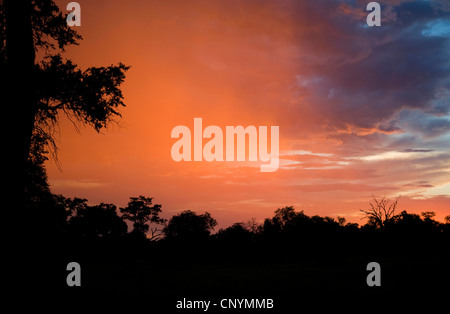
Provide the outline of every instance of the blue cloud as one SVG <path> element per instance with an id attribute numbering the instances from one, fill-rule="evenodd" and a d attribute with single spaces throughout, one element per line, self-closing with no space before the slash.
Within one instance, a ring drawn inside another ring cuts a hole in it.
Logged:
<path id="1" fill-rule="evenodd" d="M 330 42 L 324 43 L 322 38 L 310 37 L 305 47 L 318 52 L 314 57 L 309 56 L 302 59 L 309 61 L 302 64 L 302 71 L 308 73 L 299 75 L 303 79 L 298 82 L 298 92 L 303 96 L 302 101 L 309 101 L 317 106 L 320 111 L 327 115 L 327 120 L 338 129 L 350 125 L 362 128 L 378 127 L 381 132 L 395 130 L 400 126 L 408 125 L 407 130 L 421 133 L 426 137 L 439 136 L 450 131 L 448 118 L 450 99 L 450 9 L 438 1 L 397 1 L 398 5 L 392 5 L 391 11 L 395 17 L 380 27 L 362 28 L 355 22 L 355 14 L 349 15 L 347 19 L 343 15 L 323 14 L 327 21 L 317 22 L 332 25 L 334 31 L 330 35 Z M 418 109 L 413 120 L 411 115 L 399 115 L 403 110 Z M 351 1 L 347 3 L 357 9 L 358 2 Z M 329 49 L 322 49 L 325 44 Z M 303 43 L 298 43 L 302 49 Z"/>

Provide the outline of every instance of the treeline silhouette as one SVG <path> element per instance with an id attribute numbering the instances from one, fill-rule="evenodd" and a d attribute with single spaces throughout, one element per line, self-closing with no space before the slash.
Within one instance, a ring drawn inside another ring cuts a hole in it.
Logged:
<path id="1" fill-rule="evenodd" d="M 188 209 L 166 220 L 160 217 L 161 205 L 152 205 L 152 198 L 141 196 L 131 198 L 127 206 L 119 209 L 116 205 L 101 203 L 97 205 L 88 205 L 87 199 L 67 198 L 61 195 L 49 194 L 36 209 L 46 216 L 48 224 L 47 230 L 53 231 L 52 238 L 61 237 L 90 241 L 104 239 L 110 240 L 125 237 L 138 241 L 163 243 L 168 245 L 195 246 L 213 244 L 237 247 L 243 247 L 260 242 L 268 244 L 302 243 L 304 248 L 322 241 L 333 243 L 344 240 L 348 241 L 362 237 L 371 238 L 407 237 L 413 239 L 448 238 L 450 231 L 450 217 L 446 217 L 446 223 L 434 220 L 435 213 L 430 210 L 419 215 L 402 211 L 385 222 L 382 229 L 370 219 L 361 227 L 356 223 L 346 223 L 345 218 L 322 217 L 317 215 L 309 216 L 291 206 L 280 208 L 275 211 L 273 217 L 267 218 L 260 224 L 253 219 L 246 222 L 237 222 L 226 228 L 220 228 L 215 234 L 213 232 L 218 223 L 208 212 L 200 214 Z M 131 228 L 127 225 L 127 221 L 132 224 Z"/>
<path id="2" fill-rule="evenodd" d="M 73 261 L 81 263 L 83 271 L 83 285 L 76 293 L 78 299 L 100 302 L 133 297 L 152 300 L 152 308 L 166 309 L 184 296 L 220 298 L 233 294 L 242 297 L 272 297 L 286 309 L 295 306 L 297 295 L 318 298 L 322 295 L 343 296 L 368 296 L 385 294 L 407 295 L 427 287 L 426 292 L 435 295 L 442 292 L 442 284 L 448 276 L 450 232 L 450 216 L 445 217 L 445 222 L 435 221 L 433 211 L 424 211 L 420 216 L 406 211 L 395 212 L 398 199 L 374 198 L 363 212 L 365 216 L 364 224 L 348 223 L 343 217 L 311 216 L 290 206 L 277 209 L 272 216 L 259 223 L 254 219 L 244 222 L 237 222 L 228 227 L 217 229 L 217 220 L 209 213 L 186 210 L 167 219 L 161 218 L 163 207 L 146 196 L 131 197 L 125 207 L 102 203 L 92 206 L 86 199 L 69 198 L 51 193 L 42 164 L 30 163 L 27 190 L 27 206 L 38 212 L 41 218 L 38 222 L 45 235 L 42 241 L 49 262 L 47 283 L 52 289 L 59 287 L 55 294 L 72 298 L 74 291 L 67 287 L 63 279 L 68 274 L 64 266 Z M 383 270 L 383 289 L 369 291 L 365 282 L 366 264 L 373 261 L 381 263 Z"/>
<path id="3" fill-rule="evenodd" d="M 51 192 L 44 166 L 47 158 L 38 138 L 33 141 L 32 156 L 27 162 L 25 199 L 27 212 L 34 212 L 34 230 L 40 230 L 37 240 L 31 241 L 36 236 L 15 220 L 13 225 L 32 242 L 40 262 L 40 275 L 46 288 L 42 294 L 54 296 L 63 300 L 75 298 L 89 304 L 93 302 L 114 304 L 115 300 L 151 300 L 153 309 L 159 308 L 163 312 L 185 297 L 223 298 L 232 296 L 250 298 L 273 297 L 278 305 L 286 307 L 280 313 L 287 313 L 291 307 L 295 307 L 298 296 L 302 296 L 302 300 L 322 300 L 322 296 L 362 298 L 384 295 L 410 295 L 420 291 L 421 297 L 425 294 L 435 296 L 446 291 L 443 286 L 448 280 L 450 229 L 450 216 L 445 217 L 445 222 L 436 221 L 434 211 L 426 210 L 419 215 L 400 210 L 399 199 L 375 198 L 361 212 L 365 218 L 362 225 L 347 222 L 345 218 L 310 215 L 291 206 L 276 209 L 273 215 L 258 223 L 255 219 L 235 223 L 225 228 L 217 228 L 218 221 L 208 212 L 183 211 L 167 219 L 163 219 L 164 207 L 145 195 L 131 197 L 125 207 L 104 203 L 94 205 L 81 198 L 69 198 Z M 382 265 L 382 288 L 375 290 L 366 285 L 366 264 L 375 261 Z M 66 264 L 77 261 L 82 267 L 82 287 L 76 290 L 66 286 Z"/>
<path id="4" fill-rule="evenodd" d="M 226 228 L 215 229 L 218 223 L 208 212 L 202 213 L 187 210 L 173 216 L 169 220 L 161 218 L 162 208 L 161 204 L 153 204 L 153 199 L 145 196 L 131 197 L 126 207 L 120 208 L 113 204 L 101 203 L 97 205 L 90 205 L 86 199 L 65 197 L 51 193 L 44 167 L 45 157 L 38 159 L 30 159 L 27 174 L 26 202 L 30 210 L 39 213 L 41 228 L 46 236 L 46 240 L 70 255 L 76 252 L 82 256 L 100 256 L 99 251 L 105 256 L 120 256 L 123 249 L 123 255 L 150 256 L 156 253 L 170 257 L 174 255 L 185 256 L 184 259 L 200 259 L 218 257 L 228 259 L 237 257 L 242 258 L 257 259 L 262 257 L 269 259 L 281 256 L 299 256 L 312 253 L 317 255 L 334 254 L 341 256 L 348 254 L 365 254 L 376 251 L 398 251 L 415 249 L 419 247 L 440 250 L 450 243 L 450 215 L 445 218 L 445 223 L 434 220 L 435 212 L 425 211 L 420 215 L 408 213 L 404 210 L 395 214 L 398 200 L 391 200 L 385 197 L 379 199 L 375 198 L 370 203 L 370 210 L 361 210 L 365 216 L 365 224 L 347 223 L 345 217 L 311 216 L 290 206 L 277 209 L 273 216 L 259 223 L 254 219 L 244 222 L 237 222 Z"/>

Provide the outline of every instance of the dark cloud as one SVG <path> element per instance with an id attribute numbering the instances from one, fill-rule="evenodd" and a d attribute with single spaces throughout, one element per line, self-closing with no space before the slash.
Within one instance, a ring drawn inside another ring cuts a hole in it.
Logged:
<path id="1" fill-rule="evenodd" d="M 357 20 L 367 15 L 361 5 L 352 1 L 344 3 L 343 9 L 338 10 L 338 4 L 334 4 L 337 13 L 329 13 L 333 6 L 325 8 L 323 2 L 315 1 L 306 5 L 311 18 L 306 20 L 311 24 L 302 28 L 298 35 L 300 48 L 302 52 L 297 85 L 303 102 L 308 101 L 314 104 L 317 110 L 326 115 L 327 121 L 337 129 L 344 129 L 349 124 L 359 128 L 377 128 L 381 132 L 401 131 L 400 122 L 393 123 L 390 119 L 397 113 L 406 108 L 414 108 L 433 114 L 445 115 L 448 111 L 448 91 L 450 87 L 450 32 L 445 36 L 443 25 L 450 25 L 450 14 L 439 2 L 427 1 L 390 1 L 389 11 L 393 17 L 380 27 L 364 27 L 365 20 Z M 417 131 L 433 136 L 447 132 L 448 122 L 443 119 L 429 119 L 425 123 L 417 125 Z M 430 31 L 436 23 L 440 23 L 441 33 Z M 304 21 L 299 23 L 305 26 Z M 320 30 L 320 34 L 314 30 Z"/>
<path id="2" fill-rule="evenodd" d="M 435 150 L 431 149 L 406 149 L 402 150 L 402 152 L 432 152 Z"/>
<path id="3" fill-rule="evenodd" d="M 409 184 L 404 184 L 403 187 L 423 188 L 430 188 L 435 187 L 431 184 L 429 184 L 429 181 L 415 181 L 417 182 L 407 183 Z"/>
<path id="4" fill-rule="evenodd" d="M 427 109 L 426 113 L 438 116 L 445 116 L 450 114 L 450 99 L 443 99 L 443 100 L 439 102 L 428 110 Z"/>
<path id="5" fill-rule="evenodd" d="M 427 112 L 415 110 L 404 110 L 395 117 L 401 120 L 401 127 L 411 133 L 420 134 L 422 138 L 427 139 L 445 135 L 450 132 L 450 117 L 442 115 L 438 116 L 431 114 Z"/>

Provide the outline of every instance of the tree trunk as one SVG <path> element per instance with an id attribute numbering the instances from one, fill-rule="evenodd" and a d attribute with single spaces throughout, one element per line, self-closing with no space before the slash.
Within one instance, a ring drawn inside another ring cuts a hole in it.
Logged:
<path id="1" fill-rule="evenodd" d="M 14 123 L 15 128 L 18 132 L 17 146 L 18 150 L 15 154 L 20 155 L 20 161 L 24 167 L 29 153 L 30 143 L 34 125 L 35 107 L 36 98 L 34 85 L 35 67 L 35 54 L 31 19 L 32 7 L 31 0 L 5 0 L 6 30 L 6 102 L 4 106 L 12 110 L 15 115 L 11 117 L 11 123 Z"/>
<path id="2" fill-rule="evenodd" d="M 34 274 L 40 273 L 38 269 L 33 269 L 40 258 L 37 253 L 40 249 L 38 245 L 39 237 L 37 232 L 39 223 L 36 219 L 38 213 L 33 212 L 26 208 L 24 200 L 25 184 L 25 172 L 33 129 L 36 103 L 36 96 L 34 84 L 35 55 L 31 17 L 32 13 L 32 5 L 31 0 L 4 0 L 6 51 L 6 62 L 2 65 L 1 82 L 0 104 L 2 107 L 3 125 L 8 125 L 8 130 L 4 134 L 5 154 L 7 160 L 4 165 L 4 172 L 7 178 L 3 177 L 6 183 L 6 196 L 2 202 L 6 205 L 2 210 L 3 223 L 8 227 L 7 247 L 10 252 L 4 256 L 11 265 L 7 272 L 11 277 L 11 297 L 30 294 L 32 286 L 39 280 Z"/>

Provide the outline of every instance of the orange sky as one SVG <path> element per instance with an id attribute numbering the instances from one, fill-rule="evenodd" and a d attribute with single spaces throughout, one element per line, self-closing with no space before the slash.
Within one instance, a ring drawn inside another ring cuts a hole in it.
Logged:
<path id="1" fill-rule="evenodd" d="M 209 211 L 222 227 L 255 217 L 259 220 L 270 217 L 277 208 L 292 205 L 310 215 L 344 216 L 349 221 L 363 223 L 359 210 L 368 208 L 371 195 L 401 196 L 398 209 L 410 212 L 435 211 L 439 220 L 450 213 L 450 196 L 449 104 L 448 76 L 429 63 L 429 52 L 421 42 L 416 42 L 415 30 L 402 24 L 399 8 L 404 1 L 397 1 L 384 9 L 383 25 L 377 31 L 364 27 L 364 5 L 328 2 L 290 1 L 100 1 L 80 1 L 82 12 L 82 26 L 77 29 L 84 38 L 79 45 L 69 48 L 65 54 L 83 69 L 92 66 L 105 66 L 121 62 L 131 66 L 123 86 L 126 107 L 121 110 L 123 118 L 100 134 L 80 125 L 78 134 L 72 123 L 61 115 L 58 158 L 61 164 L 61 172 L 52 161 L 47 164 L 52 192 L 87 198 L 92 203 L 106 202 L 124 206 L 131 196 L 146 195 L 162 205 L 165 218 L 186 209 L 200 212 Z M 225 125 L 277 125 L 280 129 L 280 168 L 274 173 L 261 173 L 257 163 L 217 162 L 173 162 L 170 153 L 175 140 L 170 137 L 172 128 L 183 124 L 193 129 L 193 117 L 203 117 L 203 125 L 217 125 L 225 129 Z M 432 24 L 434 19 L 421 23 L 423 40 L 443 50 L 449 37 L 445 27 Z M 415 65 L 408 68 L 403 48 L 414 51 L 417 60 L 409 60 Z M 412 32 L 411 36 L 395 37 L 402 31 Z M 56 1 L 64 13 L 66 1 Z M 418 8 L 402 6 L 414 15 Z M 431 73 L 423 74 L 422 64 Z M 448 11 L 443 10 L 442 16 L 448 19 Z M 435 35 L 444 28 L 445 36 Z"/>

